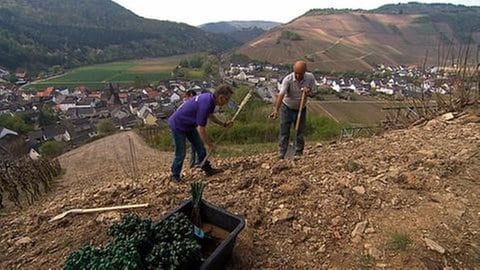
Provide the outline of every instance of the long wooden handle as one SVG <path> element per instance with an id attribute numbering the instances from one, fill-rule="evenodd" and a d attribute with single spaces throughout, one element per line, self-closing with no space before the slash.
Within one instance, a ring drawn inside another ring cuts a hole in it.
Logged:
<path id="1" fill-rule="evenodd" d="M 238 108 L 236 112 L 230 121 L 232 122 L 234 121 L 253 95 L 253 89 L 251 89 L 244 98 Z M 209 158 L 213 152 L 209 151 L 206 156 L 200 164 L 200 167 L 204 167 L 203 166 Z M 219 143 L 223 138 L 225 136 L 228 129 L 226 129 L 228 128 L 224 129 L 219 137 L 216 141 L 215 143 Z"/>
<path id="2" fill-rule="evenodd" d="M 144 207 L 148 207 L 150 205 L 147 203 L 145 204 L 125 205 L 121 206 L 105 207 L 100 208 L 82 209 L 72 209 L 62 213 L 50 219 L 49 222 L 53 222 L 54 221 L 59 220 L 70 214 L 79 214 L 90 213 L 106 211 L 117 210 L 127 209 Z"/>
<path id="3" fill-rule="evenodd" d="M 239 114 L 248 102 L 252 96 L 252 94 L 253 90 L 250 90 L 244 98 L 238 108 L 236 112 L 230 121 L 235 121 L 235 120 Z"/>
<path id="4" fill-rule="evenodd" d="M 119 210 L 135 208 L 148 207 L 148 202 L 147 204 L 143 204 L 127 205 L 120 206 L 106 207 L 99 208 L 83 209 L 74 209 L 79 211 L 72 212 L 74 213 L 89 213 L 106 211 Z"/>
<path id="5" fill-rule="evenodd" d="M 303 89 L 301 98 L 300 107 L 297 116 L 297 120 L 295 125 L 295 129 L 298 133 L 300 122 L 302 115 L 304 104 L 305 103 L 306 91 L 304 90 Z"/>

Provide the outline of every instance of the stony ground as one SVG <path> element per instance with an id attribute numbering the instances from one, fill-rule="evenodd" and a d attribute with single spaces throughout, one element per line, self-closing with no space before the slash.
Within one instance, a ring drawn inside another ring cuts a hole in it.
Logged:
<path id="1" fill-rule="evenodd" d="M 68 153 L 60 158 L 67 173 L 58 181 L 56 189 L 34 205 L 23 209 L 10 208 L 0 212 L 0 269 L 59 269 L 68 253 L 86 244 L 100 245 L 107 240 L 106 229 L 111 221 L 119 218 L 120 212 L 69 216 L 58 222 L 49 223 L 48 218 L 72 208 L 108 206 L 135 203 L 151 203 L 149 208 L 131 211 L 157 220 L 188 197 L 189 182 L 203 180 L 209 183 L 204 196 L 208 200 L 244 217 L 247 225 L 240 235 L 229 268 L 237 269 L 480 269 L 480 115 L 471 111 L 448 121 L 437 119 L 411 129 L 394 131 L 372 138 L 365 138 L 333 143 L 310 143 L 303 157 L 296 160 L 278 161 L 273 153 L 243 158 L 218 159 L 213 162 L 225 172 L 207 179 L 198 171 L 186 170 L 184 183 L 178 185 L 169 183 L 167 175 L 171 154 L 158 152 L 148 148 L 134 133 L 123 133 L 108 137 Z M 134 142 L 140 178 L 133 182 L 128 137 Z"/>

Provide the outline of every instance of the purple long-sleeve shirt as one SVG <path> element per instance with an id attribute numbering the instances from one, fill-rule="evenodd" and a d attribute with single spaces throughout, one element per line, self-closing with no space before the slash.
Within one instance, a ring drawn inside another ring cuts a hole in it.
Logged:
<path id="1" fill-rule="evenodd" d="M 215 108 L 215 102 L 214 97 L 212 93 L 205 93 L 193 97 L 181 105 L 168 119 L 168 123 L 170 127 L 173 131 L 180 132 L 186 132 L 190 131 L 194 129 L 198 126 L 206 126 L 208 119 L 209 115 L 213 113 Z"/>

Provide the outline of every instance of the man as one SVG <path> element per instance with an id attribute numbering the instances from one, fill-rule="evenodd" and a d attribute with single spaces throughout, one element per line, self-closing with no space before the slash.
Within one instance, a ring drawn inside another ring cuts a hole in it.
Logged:
<path id="1" fill-rule="evenodd" d="M 210 151 L 214 151 L 216 147 L 214 143 L 209 138 L 206 131 L 206 126 L 208 119 L 217 124 L 226 128 L 230 127 L 233 123 L 229 122 L 221 122 L 213 113 L 216 106 L 223 106 L 228 103 L 233 93 L 232 89 L 228 86 L 221 85 L 214 93 L 203 93 L 188 100 L 177 109 L 168 120 L 169 125 L 171 130 L 175 148 L 175 154 L 171 168 L 172 173 L 171 180 L 178 183 L 181 179 L 181 172 L 186 152 L 186 139 L 188 139 L 194 148 L 199 161 L 203 161 L 206 156 L 205 143 Z M 202 167 L 208 177 L 219 172 L 219 171 L 211 167 L 210 163 L 207 161 Z"/>
<path id="2" fill-rule="evenodd" d="M 306 99 L 303 108 L 300 107 L 302 92 L 304 90 L 307 96 L 312 96 L 316 87 L 316 83 L 313 73 L 306 72 L 307 68 L 305 61 L 296 61 L 293 67 L 294 72 L 291 73 L 284 78 L 281 84 L 274 106 L 273 111 L 270 115 L 270 118 L 275 119 L 280 115 L 279 158 L 283 159 L 286 153 L 288 147 L 290 131 L 291 126 L 295 124 L 299 112 L 301 109 L 302 113 L 300 120 L 299 128 L 296 139 L 295 151 L 295 155 L 299 156 L 303 155 L 304 145 L 304 136 L 306 124 Z"/>
<path id="3" fill-rule="evenodd" d="M 199 161 L 197 156 L 196 153 L 195 149 L 192 144 L 191 147 L 191 155 L 189 165 L 190 163 L 190 168 L 192 168 L 199 164 L 202 161 Z M 197 93 L 193 90 L 190 90 L 186 91 L 183 97 L 183 103 L 178 107 L 180 107 L 188 100 L 197 95 Z"/>

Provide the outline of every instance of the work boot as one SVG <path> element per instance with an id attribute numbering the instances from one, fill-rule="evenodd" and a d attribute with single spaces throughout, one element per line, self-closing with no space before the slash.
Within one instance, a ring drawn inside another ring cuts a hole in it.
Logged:
<path id="1" fill-rule="evenodd" d="M 170 178 L 171 181 L 175 183 L 179 183 L 181 181 L 181 177 L 179 176 L 177 176 L 171 175 Z"/>
<path id="2" fill-rule="evenodd" d="M 206 163 L 202 168 L 202 169 L 205 173 L 208 176 L 212 176 L 221 172 L 223 170 L 213 168 L 209 163 Z"/>

